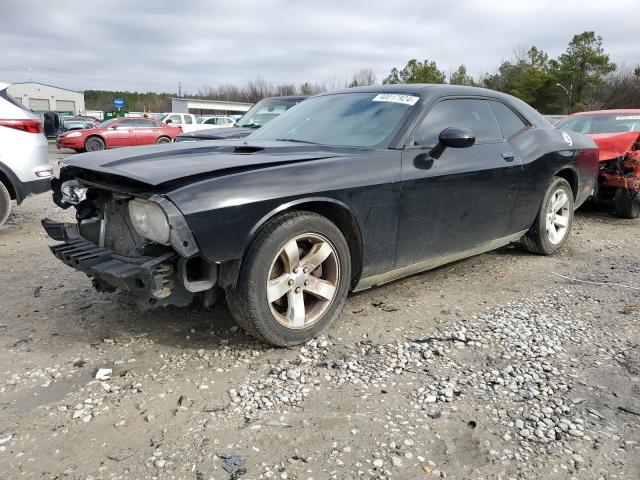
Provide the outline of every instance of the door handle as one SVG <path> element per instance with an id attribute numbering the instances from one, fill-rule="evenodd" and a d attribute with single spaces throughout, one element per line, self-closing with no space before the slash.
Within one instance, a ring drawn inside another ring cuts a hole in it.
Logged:
<path id="1" fill-rule="evenodd" d="M 508 162 L 510 162 L 514 160 L 515 158 L 515 153 L 511 152 L 504 152 L 501 154 L 503 159 Z"/>

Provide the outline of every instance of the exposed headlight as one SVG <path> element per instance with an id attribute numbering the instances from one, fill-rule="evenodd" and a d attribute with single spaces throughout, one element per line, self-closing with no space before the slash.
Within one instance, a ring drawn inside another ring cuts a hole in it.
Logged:
<path id="1" fill-rule="evenodd" d="M 170 227 L 165 213 L 159 205 L 153 202 L 137 199 L 129 201 L 128 205 L 130 218 L 133 225 L 138 234 L 145 238 L 161 244 L 169 244 L 170 238 Z"/>
<path id="2" fill-rule="evenodd" d="M 82 136 L 82 133 L 80 132 L 71 132 L 66 135 L 67 138 L 78 137 Z"/>

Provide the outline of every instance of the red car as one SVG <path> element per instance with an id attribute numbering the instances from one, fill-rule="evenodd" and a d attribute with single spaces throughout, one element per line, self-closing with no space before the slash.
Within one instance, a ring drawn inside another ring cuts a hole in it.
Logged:
<path id="1" fill-rule="evenodd" d="M 589 135 L 599 147 L 600 172 L 598 182 L 598 187 L 595 193 L 595 200 L 604 203 L 613 203 L 617 215 L 626 218 L 640 218 L 640 109 L 619 109 L 574 113 L 555 127 L 562 130 L 571 130 Z"/>
<path id="2" fill-rule="evenodd" d="M 100 123 L 94 128 L 66 132 L 60 135 L 57 140 L 57 147 L 73 149 L 78 152 L 103 150 L 110 148 L 172 142 L 182 131 L 180 127 L 173 127 L 158 121 L 146 118 L 115 118 Z"/>

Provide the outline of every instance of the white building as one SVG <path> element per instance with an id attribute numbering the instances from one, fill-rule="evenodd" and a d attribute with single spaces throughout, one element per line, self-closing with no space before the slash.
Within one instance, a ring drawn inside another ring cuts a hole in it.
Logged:
<path id="1" fill-rule="evenodd" d="M 84 92 L 75 91 L 40 83 L 32 82 L 22 82 L 20 83 L 15 83 L 8 87 L 8 93 L 28 108 L 39 113 L 50 111 L 61 113 L 69 113 L 73 115 L 83 114 L 85 110 Z"/>
<path id="2" fill-rule="evenodd" d="M 206 115 L 221 114 L 225 115 L 232 114 L 242 114 L 249 110 L 254 105 L 250 103 L 222 101 L 201 99 L 177 98 L 172 98 L 172 112 L 177 113 L 193 113 L 197 115 Z"/>

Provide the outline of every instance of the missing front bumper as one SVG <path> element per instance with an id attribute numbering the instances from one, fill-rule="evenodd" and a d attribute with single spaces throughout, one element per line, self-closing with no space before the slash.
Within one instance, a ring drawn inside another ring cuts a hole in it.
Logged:
<path id="1" fill-rule="evenodd" d="M 171 251 L 156 257 L 141 256 L 137 257 L 123 256 L 89 241 L 80 236 L 76 224 L 57 222 L 44 218 L 42 225 L 52 239 L 64 242 L 49 247 L 53 254 L 68 266 L 85 273 L 90 277 L 114 287 L 120 288 L 136 295 L 138 308 L 147 309 L 165 305 L 187 306 L 193 299 L 193 293 L 186 290 L 182 282 L 176 282 L 178 255 Z"/>

